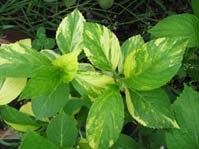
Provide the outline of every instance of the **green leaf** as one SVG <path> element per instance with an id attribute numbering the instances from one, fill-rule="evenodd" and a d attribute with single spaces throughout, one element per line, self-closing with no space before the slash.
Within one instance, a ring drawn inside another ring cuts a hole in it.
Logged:
<path id="1" fill-rule="evenodd" d="M 60 49 L 62 53 L 68 53 L 75 50 L 79 50 L 78 51 L 83 49 L 83 28 L 84 18 L 80 12 L 77 9 L 75 10 L 64 18 L 60 24 L 57 30 L 56 35 L 56 39 L 58 46 Z"/>
<path id="2" fill-rule="evenodd" d="M 131 91 L 127 89 L 126 90 L 126 101 L 128 110 L 132 117 L 138 122 L 144 126 L 152 128 L 170 128 L 174 127 L 175 128 L 179 128 L 179 127 L 175 120 L 173 112 L 172 112 L 168 97 L 164 91 L 160 89 L 158 89 L 150 91 L 141 92 L 135 91 Z"/>
<path id="3" fill-rule="evenodd" d="M 0 105 L 4 105 L 9 103 L 15 99 L 17 98 L 24 88 L 26 84 L 27 79 L 25 78 L 6 78 L 1 87 L 1 84 L 0 87 Z"/>
<path id="4" fill-rule="evenodd" d="M 44 48 L 46 49 L 50 49 L 54 47 L 55 45 L 55 40 L 52 38 L 47 38 L 45 39 Z"/>
<path id="5" fill-rule="evenodd" d="M 169 130 L 167 134 L 166 133 L 166 138 L 167 144 L 169 149 L 180 149 L 184 148 L 189 149 L 194 149 L 199 148 L 199 119 L 198 115 L 199 111 L 199 93 L 187 86 L 185 86 L 183 93 L 180 95 L 174 103 L 173 108 L 175 113 L 176 119 L 180 126 L 180 129 L 175 129 Z"/>
<path id="6" fill-rule="evenodd" d="M 78 63 L 78 70 L 76 71 L 80 72 L 93 71 L 95 71 L 95 69 L 91 64 L 87 63 Z"/>
<path id="7" fill-rule="evenodd" d="M 96 23 L 85 23 L 84 26 L 84 51 L 86 55 L 93 65 L 97 68 L 108 71 L 115 71 L 116 68 L 119 62 L 120 57 L 121 53 L 119 42 L 117 38 L 114 33 L 113 33 L 107 28 L 106 27 Z"/>
<path id="8" fill-rule="evenodd" d="M 192 58 L 194 59 L 187 60 L 185 64 L 184 64 L 187 74 L 191 77 L 193 78 L 191 79 L 198 81 L 199 83 L 199 74 L 198 76 L 199 72 L 199 58 Z"/>
<path id="9" fill-rule="evenodd" d="M 61 84 L 56 88 L 47 96 L 43 96 L 37 97 L 32 99 L 32 108 L 34 115 L 35 113 L 36 118 L 40 119 L 46 117 L 50 117 L 54 115 L 64 107 L 68 100 L 69 93 L 69 89 L 67 84 Z"/>
<path id="10" fill-rule="evenodd" d="M 74 98 L 70 99 L 67 103 L 64 108 L 65 113 L 69 114 L 70 115 L 74 115 L 78 113 L 82 107 L 87 107 L 89 109 L 91 105 L 91 102 L 90 101 L 85 99 L 76 98 L 72 99 Z"/>
<path id="11" fill-rule="evenodd" d="M 111 149 L 138 149 L 139 148 L 137 143 L 130 137 L 126 135 L 122 134 L 120 134 L 120 136 L 117 141 L 112 147 Z"/>
<path id="12" fill-rule="evenodd" d="M 44 49 L 45 50 L 41 50 L 40 53 L 41 53 L 47 57 L 50 61 L 54 60 L 60 56 L 60 55 L 56 53 L 52 50 Z"/>
<path id="13" fill-rule="evenodd" d="M 118 90 L 112 89 L 106 91 L 98 97 L 92 106 L 89 112 L 87 120 L 86 129 L 86 133 L 87 139 L 91 148 L 100 149 L 104 149 L 110 147 L 114 144 L 118 138 L 123 125 L 124 117 L 124 109 L 123 100 Z"/>
<path id="14" fill-rule="evenodd" d="M 67 8 L 68 7 L 69 7 L 75 4 L 76 2 L 76 0 L 64 0 L 64 2 Z"/>
<path id="15" fill-rule="evenodd" d="M 30 48 L 30 46 L 20 42 L 15 42 L 17 43 L 5 45 L 0 47 L 0 74 L 1 76 L 12 77 L 30 77 L 34 75 L 39 71 L 42 69 L 47 67 L 51 65 L 49 59 L 42 54 Z"/>
<path id="16" fill-rule="evenodd" d="M 153 130 L 154 133 L 150 135 L 150 139 L 149 140 L 150 144 L 150 148 L 153 149 L 158 149 L 159 148 L 160 149 L 162 145 L 163 146 L 166 147 L 166 142 L 165 131 L 163 130 L 158 130 L 154 132 Z"/>
<path id="17" fill-rule="evenodd" d="M 0 87 L 1 89 L 6 79 L 5 77 L 0 76 Z"/>
<path id="18" fill-rule="evenodd" d="M 36 37 L 42 39 L 42 38 L 46 38 L 46 29 L 43 27 L 39 27 L 38 31 L 37 29 Z"/>
<path id="19" fill-rule="evenodd" d="M 185 50 L 186 44 L 185 40 L 182 40 L 174 38 L 158 38 L 160 39 L 153 40 L 145 44 L 139 48 L 131 52 L 127 57 L 125 61 L 124 68 L 124 72 L 126 80 L 125 81 L 126 85 L 130 88 L 138 90 L 150 90 L 161 87 L 163 85 L 167 83 L 177 72 L 181 65 L 181 60 L 182 62 L 184 52 Z"/>
<path id="20" fill-rule="evenodd" d="M 42 43 L 40 39 L 35 39 L 34 41 L 33 39 L 32 46 L 35 50 L 39 50 L 43 48 L 43 41 Z"/>
<path id="21" fill-rule="evenodd" d="M 17 127 L 19 131 L 27 131 L 27 129 L 35 129 L 39 127 L 39 123 L 31 116 L 21 112 L 9 106 L 3 106 L 1 107 L 0 108 L 0 113 L 1 117 L 4 121 L 12 126 L 14 124 L 19 126 L 20 124 L 21 126 L 22 127 Z"/>
<path id="22" fill-rule="evenodd" d="M 192 7 L 195 15 L 199 18 L 199 0 L 191 0 Z"/>
<path id="23" fill-rule="evenodd" d="M 161 21 L 153 27 L 148 31 L 150 34 L 156 38 L 161 37 L 171 37 L 182 38 L 186 38 L 188 41 L 188 46 L 190 47 L 194 47 L 199 46 L 199 27 L 198 29 L 199 23 L 199 19 L 195 16 L 191 14 L 180 14 L 178 15 L 173 15 L 166 18 Z"/>
<path id="24" fill-rule="evenodd" d="M 77 138 L 78 132 L 77 128 L 76 128 L 74 120 L 68 115 L 63 112 L 62 113 L 55 117 L 48 126 L 47 131 L 47 135 L 49 140 L 50 140 L 60 147 L 61 148 L 68 147 L 72 147 L 74 144 Z"/>
<path id="25" fill-rule="evenodd" d="M 114 81 L 112 77 L 108 76 L 98 72 L 94 71 L 87 71 L 83 72 L 78 72 L 75 77 L 75 78 L 72 83 L 75 89 L 83 96 L 88 96 L 90 99 L 95 100 L 95 98 L 103 92 L 104 92 L 104 90 L 108 89 L 110 84 L 114 84 Z"/>
<path id="26" fill-rule="evenodd" d="M 78 62 L 77 60 L 78 52 L 70 52 L 72 53 L 65 54 L 54 60 L 52 63 L 60 72 L 61 74 L 62 81 L 66 83 L 73 80 L 78 68 Z"/>
<path id="27" fill-rule="evenodd" d="M 98 0 L 98 2 L 101 8 L 106 9 L 110 8 L 113 4 L 114 2 L 114 0 Z"/>
<path id="28" fill-rule="evenodd" d="M 143 39 L 140 35 L 135 35 L 137 36 L 134 36 L 130 38 L 123 43 L 121 48 L 122 52 L 122 56 L 120 60 L 119 66 L 118 69 L 119 67 L 119 72 L 122 73 L 123 73 L 123 69 L 125 60 L 130 53 L 141 46 L 145 44 L 144 40 Z"/>
<path id="29" fill-rule="evenodd" d="M 42 96 L 46 96 L 50 94 L 54 91 L 61 82 L 61 78 L 59 70 L 55 69 L 57 68 L 50 67 L 45 69 L 44 69 L 37 73 L 37 75 L 30 79 L 27 84 L 22 93 L 20 97 L 20 99 L 31 98 Z"/>
<path id="30" fill-rule="evenodd" d="M 91 149 L 88 143 L 86 142 L 80 142 L 78 145 L 80 149 Z"/>
<path id="31" fill-rule="evenodd" d="M 30 132 L 32 131 L 28 132 L 21 144 L 19 148 L 22 149 L 61 149 L 55 145 L 47 139 L 41 136 L 34 132 Z"/>

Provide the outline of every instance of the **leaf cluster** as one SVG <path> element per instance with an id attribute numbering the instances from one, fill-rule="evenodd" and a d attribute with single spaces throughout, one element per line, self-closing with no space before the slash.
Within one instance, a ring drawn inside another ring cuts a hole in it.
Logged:
<path id="1" fill-rule="evenodd" d="M 182 147 L 193 148 L 199 148 L 199 121 L 197 116 L 199 103 L 199 94 L 186 85 L 183 92 L 172 105 L 168 96 L 162 87 L 172 79 L 181 67 L 183 58 L 187 47 L 196 47 L 199 39 L 197 32 L 191 35 L 186 26 L 184 30 L 184 36 L 177 32 L 175 36 L 171 35 L 174 29 L 170 28 L 168 32 L 168 36 L 163 33 L 167 28 L 168 20 L 174 20 L 166 18 L 166 23 L 160 23 L 149 31 L 155 38 L 146 43 L 140 35 L 132 36 L 121 45 L 115 34 L 105 26 L 95 23 L 87 22 L 81 13 L 76 9 L 65 17 L 60 24 L 56 33 L 56 41 L 61 54 L 56 53 L 50 50 L 41 50 L 40 52 L 31 47 L 31 40 L 23 40 L 0 47 L 0 106 L 0 114 L 5 123 L 17 130 L 25 133 L 20 144 L 20 149 L 50 148 L 54 149 L 63 148 L 87 148 L 98 149 L 141 148 L 144 144 L 140 143 L 137 139 L 121 133 L 123 128 L 124 124 L 130 121 L 144 128 L 150 128 L 158 130 L 163 129 L 166 141 L 167 146 L 172 149 L 177 149 Z M 181 20 L 188 19 L 193 21 L 184 24 L 179 21 L 178 27 L 185 25 L 192 26 L 191 30 L 195 28 L 195 24 L 199 23 L 197 18 L 188 14 L 184 14 L 173 18 Z M 27 104 L 24 104 L 18 111 L 7 104 L 14 100 L 18 95 L 20 100 L 30 99 Z M 84 53 L 89 62 L 83 63 L 78 61 L 78 55 Z M 127 120 L 128 115 L 131 119 Z"/>

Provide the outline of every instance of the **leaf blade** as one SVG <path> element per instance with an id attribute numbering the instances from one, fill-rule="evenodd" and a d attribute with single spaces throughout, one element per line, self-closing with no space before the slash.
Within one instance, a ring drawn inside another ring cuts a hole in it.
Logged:
<path id="1" fill-rule="evenodd" d="M 75 77 L 75 78 L 72 83 L 73 85 L 80 94 L 85 97 L 87 96 L 92 100 L 94 101 L 97 96 L 101 94 L 104 90 L 108 89 L 108 86 L 115 83 L 112 77 L 108 76 L 98 72 L 94 71 L 85 71 L 83 72 L 78 72 Z"/>
<path id="2" fill-rule="evenodd" d="M 9 106 L 4 106 L 0 108 L 0 114 L 2 119 L 8 124 L 12 126 L 16 129 L 20 131 L 27 131 L 28 129 L 32 129 L 34 130 L 38 128 L 40 126 L 38 122 L 31 116 L 27 114 L 21 112 Z"/>
<path id="3" fill-rule="evenodd" d="M 171 109 L 168 97 L 164 91 L 160 89 L 158 89 L 151 91 L 143 92 L 131 91 L 127 89 L 126 90 L 126 101 L 128 110 L 132 117 L 137 121 L 144 126 L 152 128 L 180 128 L 175 120 L 174 115 Z"/>
<path id="4" fill-rule="evenodd" d="M 180 126 L 180 129 L 173 129 L 167 132 L 166 135 L 166 141 L 169 148 L 174 149 L 179 149 L 183 147 L 188 148 L 199 148 L 199 121 L 198 116 L 199 108 L 198 110 L 199 104 L 199 96 L 198 92 L 194 91 L 194 90 L 187 86 L 185 86 L 184 90 L 174 103 L 173 107 L 176 117 L 177 120 Z"/>
<path id="5" fill-rule="evenodd" d="M 37 149 L 35 148 L 42 149 L 59 149 L 59 147 L 58 147 L 51 142 L 47 139 L 41 136 L 34 132 L 30 131 L 30 133 L 29 131 L 20 145 L 20 149 Z"/>
<path id="6" fill-rule="evenodd" d="M 124 107 L 121 95 L 116 91 L 112 90 L 107 90 L 105 93 L 98 97 L 98 98 L 91 108 L 88 115 L 86 127 L 86 134 L 89 144 L 92 148 L 96 148 L 103 149 L 112 146 L 119 136 L 120 132 L 121 131 L 124 119 Z M 112 107 L 111 111 L 110 107 Z"/>
<path id="7" fill-rule="evenodd" d="M 128 39 L 123 43 L 121 48 L 122 54 L 120 61 L 119 66 L 118 68 L 120 73 L 123 73 L 124 66 L 125 60 L 127 57 L 131 52 L 144 44 L 145 44 L 145 43 L 142 37 L 140 36 L 142 35 L 137 35 L 135 36 L 134 36 Z"/>
<path id="8" fill-rule="evenodd" d="M 67 84 L 60 84 L 52 93 L 46 96 L 42 96 L 36 97 L 32 99 L 32 108 L 34 115 L 35 113 L 36 118 L 41 119 L 41 118 L 50 117 L 54 115 L 64 107 L 68 100 L 69 96 L 69 89 Z"/>
<path id="9" fill-rule="evenodd" d="M 169 37 L 186 38 L 188 41 L 188 47 L 195 47 L 199 45 L 199 28 L 198 30 L 199 23 L 199 19 L 195 16 L 191 14 L 185 13 L 186 14 L 173 15 L 166 18 L 161 21 L 153 27 L 148 31 L 153 36 L 156 38 L 161 37 Z"/>
<path id="10" fill-rule="evenodd" d="M 9 103 L 15 99 L 20 94 L 24 88 L 26 84 L 27 79 L 25 78 L 6 78 L 5 82 L 4 82 L 2 87 L 0 87 L 0 105 L 4 105 Z"/>
<path id="11" fill-rule="evenodd" d="M 92 64 L 96 67 L 103 70 L 107 71 L 111 71 L 111 72 L 115 71 L 115 70 L 118 65 L 121 53 L 119 42 L 117 38 L 109 29 L 104 26 L 94 23 L 90 23 L 86 22 L 84 25 L 84 51 L 86 55 Z"/>
<path id="12" fill-rule="evenodd" d="M 186 42 L 182 40 L 174 38 L 161 38 L 154 40 L 150 41 L 142 46 L 136 50 L 132 51 L 127 57 L 125 61 L 124 68 L 125 82 L 128 88 L 130 88 L 138 90 L 150 90 L 158 88 L 167 83 L 177 72 L 181 65 L 181 62 L 183 58 L 184 50 L 185 52 Z"/>
<path id="13" fill-rule="evenodd" d="M 65 54 L 71 52 L 75 50 L 79 50 L 78 51 L 83 49 L 83 22 L 85 21 L 84 18 L 80 12 L 76 9 L 66 17 L 63 19 L 58 28 L 56 34 L 56 39 L 58 46 L 63 54 Z"/>
<path id="14" fill-rule="evenodd" d="M 12 77 L 30 77 L 36 74 L 38 71 L 51 65 L 50 60 L 40 53 L 30 47 L 30 46 L 20 42 L 15 42 L 17 43 L 5 45 L 0 47 L 0 74 L 1 76 Z"/>
<path id="15" fill-rule="evenodd" d="M 64 147 L 68 147 L 68 148 L 73 146 L 75 142 L 77 137 L 78 131 L 76 127 L 73 119 L 68 115 L 63 112 L 57 116 L 52 120 L 47 129 L 47 135 L 49 139 L 50 140 L 62 148 Z M 56 129 L 56 133 L 55 131 Z"/>

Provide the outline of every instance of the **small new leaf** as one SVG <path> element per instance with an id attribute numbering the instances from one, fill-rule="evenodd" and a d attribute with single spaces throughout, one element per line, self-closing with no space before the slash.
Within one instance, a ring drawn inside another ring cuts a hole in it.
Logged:
<path id="1" fill-rule="evenodd" d="M 66 54 L 65 54 L 54 60 L 52 63 L 59 71 L 60 72 L 62 81 L 66 83 L 73 80 L 78 68 L 78 64 L 77 57 L 79 53 L 79 52 L 75 51 L 77 52 L 73 52 Z"/>

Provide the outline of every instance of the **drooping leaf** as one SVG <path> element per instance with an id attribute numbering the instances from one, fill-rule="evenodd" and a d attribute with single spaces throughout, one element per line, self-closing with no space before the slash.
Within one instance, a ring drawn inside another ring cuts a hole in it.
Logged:
<path id="1" fill-rule="evenodd" d="M 114 33 L 112 33 L 109 29 L 104 26 L 94 23 L 85 23 L 84 26 L 84 51 L 86 54 L 86 55 L 93 65 L 97 68 L 108 71 L 115 71 L 115 70 L 118 65 L 121 53 L 119 42 L 117 38 Z"/>
<path id="2" fill-rule="evenodd" d="M 150 32 L 152 36 L 156 38 L 161 37 L 169 37 L 186 38 L 188 41 L 188 46 L 190 47 L 194 47 L 199 46 L 199 27 L 198 29 L 199 23 L 199 18 L 191 14 L 179 14 L 177 15 L 173 15 L 166 18 L 162 20 L 157 24 L 149 30 L 149 34 Z"/>
<path id="3" fill-rule="evenodd" d="M 130 53 L 134 50 L 135 50 L 144 44 L 145 44 L 144 40 L 143 39 L 140 35 L 135 35 L 137 36 L 134 36 L 130 38 L 123 43 L 121 48 L 122 52 L 122 54 L 119 65 L 118 69 L 119 67 L 119 72 L 122 73 L 123 71 L 124 64 L 125 60 Z"/>
<path id="4" fill-rule="evenodd" d="M 56 59 L 52 62 L 53 65 L 58 68 L 61 74 L 62 81 L 64 81 L 66 83 L 73 80 L 78 68 L 78 64 L 77 60 L 78 52 L 74 51 L 76 52 L 70 52 L 72 53 L 65 54 Z"/>
<path id="5" fill-rule="evenodd" d="M 124 117 L 124 109 L 123 100 L 118 90 L 116 89 L 111 89 L 106 91 L 98 97 L 94 103 L 91 107 L 88 115 L 86 127 L 86 133 L 87 139 L 91 148 L 105 149 L 106 148 L 111 147 L 118 138 L 123 125 Z"/>
<path id="6" fill-rule="evenodd" d="M 78 72 L 75 77 L 75 78 L 72 83 L 76 90 L 83 96 L 88 96 L 91 100 L 95 100 L 95 98 L 99 95 L 105 90 L 109 87 L 110 84 L 114 84 L 114 81 L 112 77 L 108 76 L 98 72 L 94 71 L 86 71 L 84 72 Z"/>
<path id="7" fill-rule="evenodd" d="M 194 13 L 199 19 L 199 0 L 191 0 L 192 8 L 194 12 Z"/>
<path id="8" fill-rule="evenodd" d="M 122 134 L 120 134 L 120 136 L 117 141 L 112 147 L 111 149 L 138 149 L 139 148 L 138 145 L 134 140 L 134 139 L 126 135 Z"/>
<path id="9" fill-rule="evenodd" d="M 126 80 L 125 81 L 126 85 L 130 88 L 140 90 L 150 90 L 161 87 L 163 85 L 167 83 L 177 72 L 181 65 L 181 61 L 182 61 L 186 45 L 186 41 L 174 38 L 161 38 L 154 40 L 150 41 L 139 48 L 131 52 L 127 57 L 125 61 L 124 68 L 124 72 Z"/>
<path id="10" fill-rule="evenodd" d="M 78 51 L 83 49 L 83 30 L 84 18 L 80 12 L 77 9 L 75 10 L 64 18 L 60 24 L 57 30 L 56 35 L 56 39 L 58 46 L 63 54 L 71 52 L 75 50 L 79 50 Z"/>
<path id="11" fill-rule="evenodd" d="M 17 110 L 11 107 L 7 106 L 2 106 L 0 109 L 0 113 L 1 117 L 7 124 L 12 126 L 14 128 L 19 131 L 26 131 L 30 129 L 30 130 L 34 130 L 40 127 L 39 123 L 35 120 L 34 119 L 34 118 L 29 115 L 28 115 Z"/>
<path id="12" fill-rule="evenodd" d="M 32 99 L 32 108 L 33 112 L 38 119 L 44 118 L 46 117 L 50 117 L 54 115 L 64 107 L 68 100 L 69 93 L 69 89 L 67 84 L 61 84 L 56 88 L 49 95 L 45 96 L 36 97 Z"/>
<path id="13" fill-rule="evenodd" d="M 172 112 L 168 97 L 164 91 L 160 89 L 153 90 L 151 91 L 147 91 L 143 92 L 133 91 L 126 89 L 126 101 L 128 110 L 132 117 L 138 122 L 144 126 L 152 128 L 180 128 L 175 120 L 173 112 Z"/>
<path id="14" fill-rule="evenodd" d="M 173 108 L 175 113 L 176 119 L 180 126 L 180 129 L 175 129 L 169 130 L 167 134 L 166 133 L 166 138 L 167 144 L 169 149 L 180 149 L 184 148 L 189 149 L 194 149 L 199 148 L 199 119 L 198 115 L 199 111 L 199 93 L 195 91 L 189 87 L 185 86 L 183 93 L 180 95 L 174 103 Z"/>
<path id="15" fill-rule="evenodd" d="M 30 77 L 34 75 L 39 71 L 42 69 L 47 67 L 51 65 L 50 60 L 46 57 L 40 53 L 31 48 L 30 46 L 20 42 L 15 42 L 17 43 L 5 45 L 0 47 L 0 74 L 1 76 L 12 77 Z"/>
<path id="16" fill-rule="evenodd" d="M 62 113 L 55 117 L 48 126 L 47 131 L 47 135 L 49 140 L 50 140 L 60 147 L 60 148 L 64 148 L 68 147 L 68 148 L 73 146 L 76 140 L 78 133 L 78 131 L 75 125 L 75 123 L 73 119 L 68 115 L 63 112 Z"/>
<path id="17" fill-rule="evenodd" d="M 20 147 L 18 148 L 23 149 L 60 149 L 60 148 L 51 142 L 47 139 L 41 136 L 35 132 L 30 131 L 30 133 L 29 131 L 20 145 Z"/>
<path id="18" fill-rule="evenodd" d="M 0 86 L 0 105 L 4 105 L 9 103 L 15 99 L 20 94 L 24 88 L 26 84 L 26 80 L 28 79 L 24 78 L 6 78 L 1 88 L 1 84 Z"/>
<path id="19" fill-rule="evenodd" d="M 31 98 L 42 96 L 46 96 L 52 93 L 57 87 L 61 82 L 61 75 L 62 75 L 59 70 L 59 69 L 53 67 L 49 67 L 45 69 L 44 69 L 37 73 L 37 75 L 30 79 L 27 83 L 27 84 L 24 89 L 20 97 L 20 99 Z"/>

